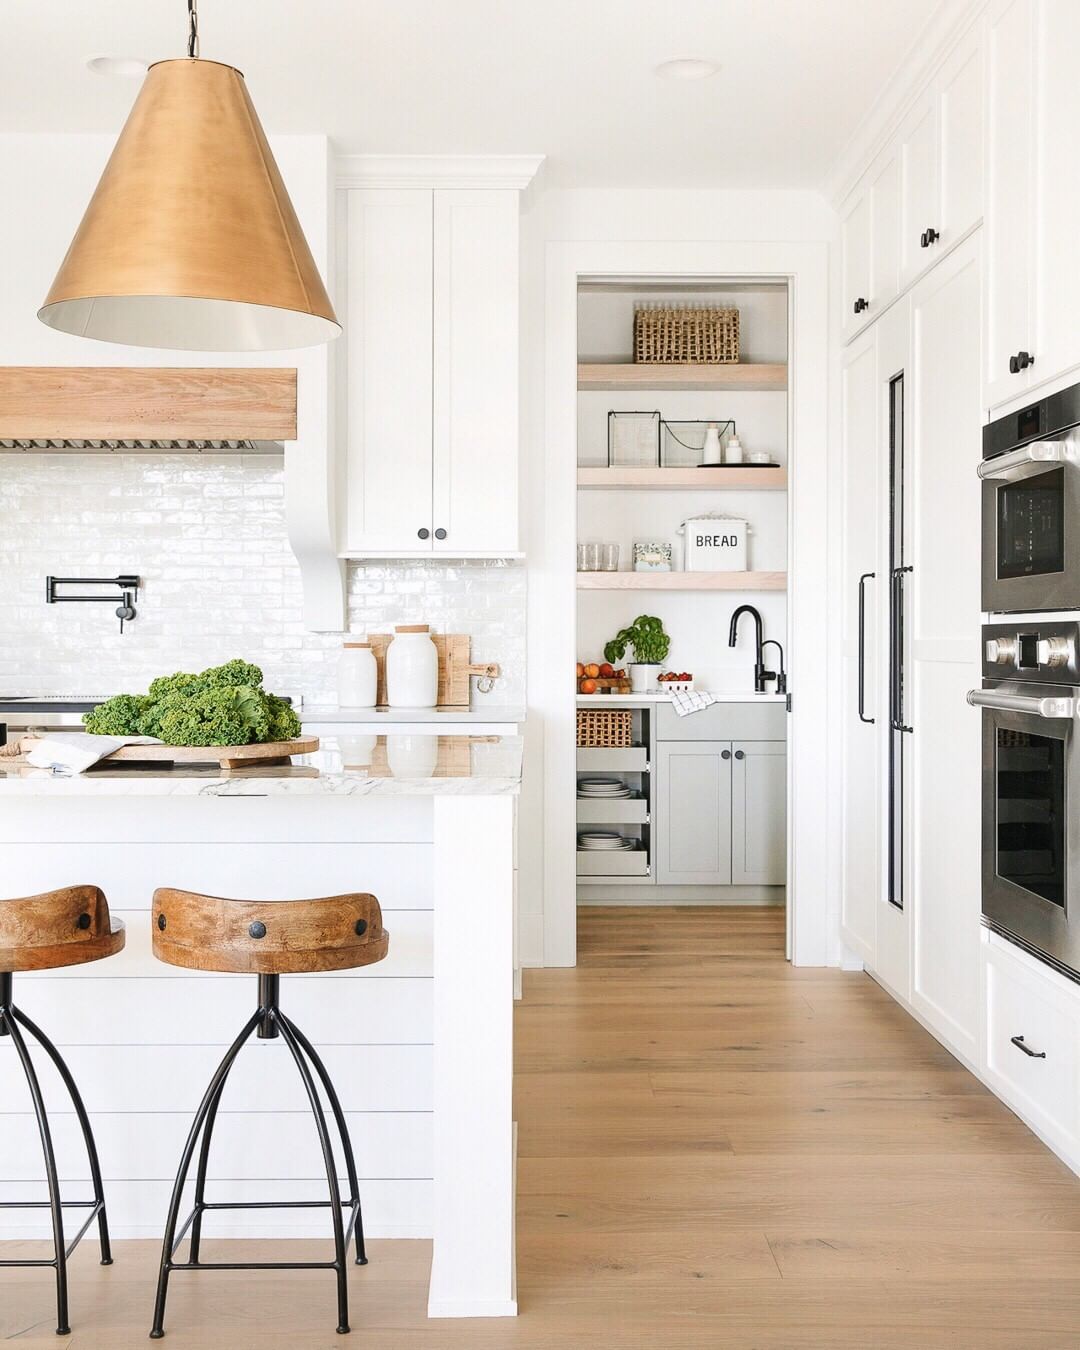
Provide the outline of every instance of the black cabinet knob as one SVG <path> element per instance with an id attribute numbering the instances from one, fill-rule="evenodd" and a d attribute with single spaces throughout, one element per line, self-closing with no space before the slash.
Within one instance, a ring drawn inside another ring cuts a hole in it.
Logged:
<path id="1" fill-rule="evenodd" d="M 1010 373 L 1016 374 L 1026 369 L 1030 366 L 1034 364 L 1034 356 L 1026 351 L 1020 351 L 1016 355 L 1009 358 L 1009 367 Z"/>
<path id="2" fill-rule="evenodd" d="M 860 297 L 854 303 L 853 308 L 853 312 L 857 315 L 861 313 L 869 308 L 869 303 L 867 299 Z"/>
<path id="3" fill-rule="evenodd" d="M 735 753 L 735 758 L 738 760 L 743 760 L 745 757 L 744 751 L 738 750 Z"/>
<path id="4" fill-rule="evenodd" d="M 721 758 L 724 760 L 729 760 L 731 757 L 731 752 L 728 750 L 723 750 L 721 753 Z"/>
<path id="5" fill-rule="evenodd" d="M 927 248 L 937 241 L 940 237 L 940 233 L 932 227 L 925 230 L 920 237 L 920 243 L 922 248 Z"/>
<path id="6" fill-rule="evenodd" d="M 419 539 L 426 540 L 430 537 L 430 531 L 426 528 L 420 528 L 417 533 Z"/>
<path id="7" fill-rule="evenodd" d="M 447 531 L 443 528 L 437 528 L 435 531 L 435 538 L 441 541 L 447 539 Z"/>

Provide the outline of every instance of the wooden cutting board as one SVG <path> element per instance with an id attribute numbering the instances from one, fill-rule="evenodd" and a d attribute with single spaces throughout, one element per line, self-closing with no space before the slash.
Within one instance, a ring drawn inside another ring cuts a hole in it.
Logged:
<path id="1" fill-rule="evenodd" d="M 299 737 L 287 741 L 250 744 L 241 746 L 186 747 L 161 744 L 132 745 L 122 747 L 101 761 L 102 765 L 123 762 L 193 764 L 217 763 L 224 769 L 273 765 L 285 762 L 292 756 L 312 753 L 318 750 L 320 743 L 318 737 Z M 26 754 L 40 743 L 40 738 L 24 737 L 21 742 L 21 753 Z"/>
<path id="2" fill-rule="evenodd" d="M 436 706 L 442 708 L 468 708 L 471 702 L 470 677 L 475 676 L 499 677 L 502 668 L 496 663 L 476 664 L 471 663 L 471 636 L 462 634 L 431 634 L 438 652 L 439 664 L 439 680 Z M 368 635 L 376 660 L 378 673 L 377 704 L 384 707 L 387 703 L 386 672 L 386 653 L 393 635 L 374 633 Z"/>

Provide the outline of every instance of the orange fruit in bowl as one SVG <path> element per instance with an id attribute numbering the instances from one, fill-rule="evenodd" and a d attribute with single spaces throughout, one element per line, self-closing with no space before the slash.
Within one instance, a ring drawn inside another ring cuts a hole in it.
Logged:
<path id="1" fill-rule="evenodd" d="M 576 665 L 576 678 L 580 679 L 583 677 L 585 668 L 582 663 L 578 662 Z"/>
<path id="2" fill-rule="evenodd" d="M 601 675 L 600 666 L 595 663 L 591 663 L 585 666 L 585 675 L 591 679 L 595 679 Z"/>
<path id="3" fill-rule="evenodd" d="M 597 690 L 597 684 L 595 679 L 591 678 L 585 678 L 580 683 L 580 692 L 583 694 L 594 694 Z"/>

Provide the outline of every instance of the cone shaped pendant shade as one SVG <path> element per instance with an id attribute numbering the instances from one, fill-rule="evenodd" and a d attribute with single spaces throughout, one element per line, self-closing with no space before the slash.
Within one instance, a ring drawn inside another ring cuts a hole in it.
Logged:
<path id="1" fill-rule="evenodd" d="M 144 347 L 216 351 L 280 350 L 323 343 L 341 331 L 239 70 L 203 59 L 176 59 L 152 66 L 38 318 L 53 328 L 86 337 Z"/>

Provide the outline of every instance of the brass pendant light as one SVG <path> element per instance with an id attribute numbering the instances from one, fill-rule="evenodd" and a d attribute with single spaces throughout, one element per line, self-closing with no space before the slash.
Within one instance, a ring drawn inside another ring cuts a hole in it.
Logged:
<path id="1" fill-rule="evenodd" d="M 50 327 L 81 336 L 142 347 L 213 351 L 281 350 L 319 344 L 336 337 L 341 330 L 252 103 L 241 71 L 199 57 L 196 0 L 189 0 L 189 56 L 152 65 L 38 318 Z"/>

